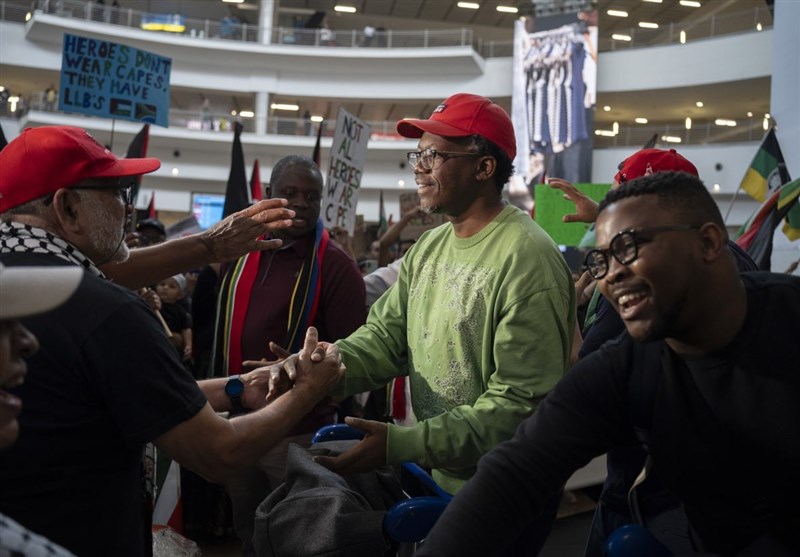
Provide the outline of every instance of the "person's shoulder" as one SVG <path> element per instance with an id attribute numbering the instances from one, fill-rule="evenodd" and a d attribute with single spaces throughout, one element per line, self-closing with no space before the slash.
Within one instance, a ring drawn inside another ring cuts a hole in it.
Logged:
<path id="1" fill-rule="evenodd" d="M 800 295 L 800 277 L 784 273 L 775 273 L 767 271 L 754 271 L 750 272 L 745 272 L 740 275 L 745 285 L 748 290 L 775 289 L 773 288 L 784 289 L 796 292 Z"/>

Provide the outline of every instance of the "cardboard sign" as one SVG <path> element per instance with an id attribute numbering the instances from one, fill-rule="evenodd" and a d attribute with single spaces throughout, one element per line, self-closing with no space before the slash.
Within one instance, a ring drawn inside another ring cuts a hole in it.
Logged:
<path id="1" fill-rule="evenodd" d="M 166 127 L 168 123 L 171 59 L 122 44 L 65 34 L 63 45 L 59 98 L 59 111 L 81 113 L 95 116 L 151 123 Z"/>
<path id="2" fill-rule="evenodd" d="M 356 208 L 371 128 L 363 121 L 340 108 L 331 149 L 331 157 L 321 207 L 321 217 L 326 228 L 340 227 L 345 228 L 352 237 L 355 227 Z"/>
<path id="3" fill-rule="evenodd" d="M 411 219 L 406 227 L 400 232 L 400 240 L 417 240 L 423 232 L 438 226 L 446 222 L 446 218 L 440 214 L 426 214 Z M 400 214 L 398 220 L 405 214 L 420 206 L 420 199 L 417 192 L 405 192 L 399 195 Z"/>

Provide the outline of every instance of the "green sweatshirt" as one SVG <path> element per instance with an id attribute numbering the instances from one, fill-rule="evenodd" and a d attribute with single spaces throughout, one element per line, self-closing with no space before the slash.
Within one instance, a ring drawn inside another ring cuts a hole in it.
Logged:
<path id="1" fill-rule="evenodd" d="M 555 385 L 567 369 L 575 320 L 575 297 L 571 273 L 553 240 L 526 214 L 513 206 L 506 206 L 492 222 L 470 238 L 457 238 L 450 223 L 425 233 L 405 257 L 396 284 L 373 305 L 366 324 L 338 344 L 347 371 L 339 392 L 346 395 L 378 388 L 395 376 L 409 375 L 413 410 L 418 421 L 412 428 L 389 425 L 387 461 L 393 463 L 411 460 L 434 469 L 434 479 L 446 490 L 454 494 L 474 472 L 478 459 L 499 443 L 510 438 L 521 421 L 535 410 L 538 403 Z"/>

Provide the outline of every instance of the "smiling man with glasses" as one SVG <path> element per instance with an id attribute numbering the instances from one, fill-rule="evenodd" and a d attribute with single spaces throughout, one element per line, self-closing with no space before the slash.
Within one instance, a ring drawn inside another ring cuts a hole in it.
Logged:
<path id="1" fill-rule="evenodd" d="M 348 418 L 349 423 L 367 431 L 370 435 L 353 449 L 336 458 L 318 460 L 342 474 L 372 469 L 383 464 L 412 460 L 432 468 L 435 480 L 446 490 L 454 494 L 469 480 L 481 455 L 511 436 L 521 421 L 533 411 L 566 371 L 575 316 L 574 290 L 569 269 L 553 240 L 523 211 L 505 203 L 501 193 L 512 172 L 517 147 L 512 123 L 505 110 L 485 97 L 460 93 L 443 100 L 428 119 L 401 120 L 396 129 L 402 136 L 419 140 L 417 150 L 408 153 L 423 210 L 445 215 L 449 222 L 424 234 L 404 256 L 396 284 L 373 305 L 366 325 L 337 343 L 348 371 L 339 395 L 378 389 L 397 376 L 408 375 L 416 424 L 411 427 Z M 554 493 L 548 501 L 546 517 L 528 524 L 524 532 L 512 540 L 508 555 L 536 556 L 550 530 L 561 497 Z"/>
<path id="2" fill-rule="evenodd" d="M 727 230 L 715 201 L 698 177 L 682 172 L 664 172 L 633 179 L 609 193 L 599 207 L 594 273 L 600 277 L 598 286 L 622 317 L 627 331 L 578 362 L 512 438 L 482 459 L 475 476 L 452 501 L 416 556 L 501 555 L 498 540 L 512 539 L 529 520 L 541 512 L 542 503 L 573 472 L 610 448 L 644 446 L 652 461 L 652 471 L 682 503 L 690 524 L 683 535 L 692 542 L 682 555 L 707 555 L 788 557 L 800 554 L 797 472 L 800 468 L 800 342 L 800 277 L 759 272 L 740 274 L 727 244 Z M 626 554 L 655 555 L 655 549 L 641 550 L 616 546 Z"/>

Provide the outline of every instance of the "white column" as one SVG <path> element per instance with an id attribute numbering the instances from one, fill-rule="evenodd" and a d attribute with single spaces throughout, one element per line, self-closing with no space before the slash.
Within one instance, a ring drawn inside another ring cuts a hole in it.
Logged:
<path id="1" fill-rule="evenodd" d="M 269 93 L 265 92 L 257 92 L 255 102 L 255 133 L 258 135 L 265 135 L 267 132 L 267 120 L 269 112 Z"/>
<path id="2" fill-rule="evenodd" d="M 797 25 L 800 20 L 800 3 L 795 0 L 776 0 L 774 6 L 774 19 L 771 94 L 771 113 L 777 124 L 776 132 L 787 167 L 788 172 L 793 179 L 800 177 L 800 126 L 800 105 L 797 101 L 797 96 L 800 86 L 800 35 L 797 31 Z"/>
<path id="3" fill-rule="evenodd" d="M 276 6 L 276 0 L 260 0 L 259 15 L 259 42 L 263 44 L 271 44 L 271 30 L 274 24 L 274 18 Z"/>

